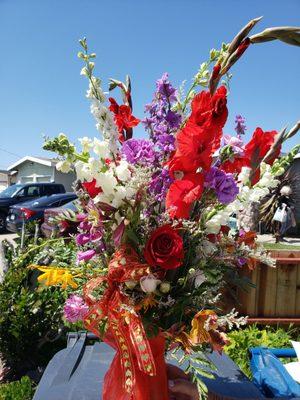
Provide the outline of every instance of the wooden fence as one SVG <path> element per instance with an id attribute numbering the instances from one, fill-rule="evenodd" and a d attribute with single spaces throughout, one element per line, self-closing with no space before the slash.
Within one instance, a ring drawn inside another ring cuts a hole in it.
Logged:
<path id="1" fill-rule="evenodd" d="M 284 323 L 292 322 L 300 325 L 300 251 L 279 251 L 271 253 L 276 260 L 276 268 L 269 267 L 263 264 L 257 265 L 256 269 L 245 273 L 256 287 L 247 291 L 239 291 L 238 296 L 240 303 L 239 310 L 241 313 L 250 317 L 250 322 L 275 323 L 279 322 Z"/>

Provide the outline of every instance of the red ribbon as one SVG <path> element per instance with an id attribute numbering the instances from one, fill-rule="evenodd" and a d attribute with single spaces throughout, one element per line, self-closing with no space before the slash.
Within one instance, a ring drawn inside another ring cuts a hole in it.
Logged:
<path id="1" fill-rule="evenodd" d="M 138 281 L 142 276 L 149 274 L 149 265 L 140 263 L 137 255 L 132 248 L 123 246 L 115 253 L 109 265 L 107 277 L 102 276 L 91 279 L 84 288 L 84 298 L 89 307 L 89 311 L 85 318 L 84 322 L 86 329 L 101 337 L 99 329 L 99 324 L 107 318 L 108 328 L 103 340 L 118 350 L 110 370 L 105 378 L 106 382 L 105 387 L 112 386 L 107 384 L 111 379 L 112 371 L 120 361 L 122 371 L 122 385 L 130 399 L 141 399 L 141 397 L 136 397 L 134 394 L 136 386 L 136 376 L 139 375 L 138 369 L 143 374 L 152 377 L 156 375 L 156 366 L 150 344 L 148 340 L 140 317 L 130 302 L 130 298 L 123 294 L 120 290 L 120 283 L 130 280 L 134 280 Z M 105 283 L 107 286 L 99 301 L 93 293 Z M 126 397 L 112 397 L 104 394 L 103 398 L 111 399 L 128 398 Z M 168 397 L 159 397 L 163 399 Z"/>

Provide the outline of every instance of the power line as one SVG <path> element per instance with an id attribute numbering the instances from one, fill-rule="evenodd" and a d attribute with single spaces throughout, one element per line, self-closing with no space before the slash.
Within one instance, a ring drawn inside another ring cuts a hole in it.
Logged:
<path id="1" fill-rule="evenodd" d="M 18 158 L 19 158 L 23 157 L 21 156 L 20 155 L 6 150 L 2 148 L 0 148 L 0 151 L 2 151 L 6 153 L 14 156 Z"/>

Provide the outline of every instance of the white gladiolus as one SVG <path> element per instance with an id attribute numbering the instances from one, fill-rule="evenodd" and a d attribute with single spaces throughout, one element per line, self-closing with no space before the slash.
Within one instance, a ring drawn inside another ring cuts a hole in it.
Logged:
<path id="1" fill-rule="evenodd" d="M 90 150 L 92 146 L 92 141 L 91 139 L 87 137 L 82 137 L 84 138 L 79 138 L 79 141 L 82 147 L 83 152 L 88 153 Z"/>
<path id="2" fill-rule="evenodd" d="M 93 174 L 88 164 L 81 161 L 77 161 L 75 164 L 75 169 L 77 177 L 77 179 L 81 180 L 82 181 L 87 180 L 85 181 L 90 182 L 94 179 Z"/>
<path id="3" fill-rule="evenodd" d="M 151 293 L 155 291 L 157 287 L 161 282 L 161 281 L 157 279 L 154 275 L 150 274 L 147 276 L 145 276 L 140 279 L 140 285 L 142 290 L 146 293 Z"/>
<path id="4" fill-rule="evenodd" d="M 56 169 L 59 171 L 63 173 L 67 173 L 71 171 L 72 170 L 72 166 L 70 162 L 66 160 L 62 160 L 64 161 L 59 161 L 56 165 Z"/>

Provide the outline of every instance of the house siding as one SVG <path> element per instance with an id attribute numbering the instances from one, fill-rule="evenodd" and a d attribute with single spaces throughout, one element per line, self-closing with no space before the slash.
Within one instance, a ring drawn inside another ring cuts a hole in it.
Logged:
<path id="1" fill-rule="evenodd" d="M 76 175 L 74 172 L 64 173 L 61 172 L 54 169 L 54 175 L 56 184 L 57 183 L 63 184 L 67 192 L 68 191 L 73 191 L 73 187 L 72 189 L 73 184 L 76 179 Z"/>

